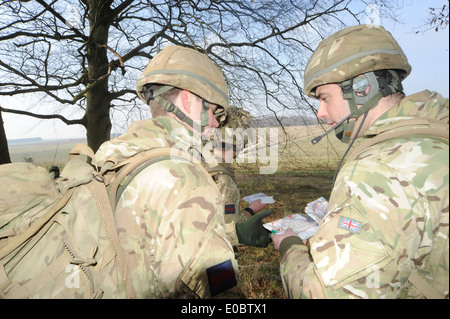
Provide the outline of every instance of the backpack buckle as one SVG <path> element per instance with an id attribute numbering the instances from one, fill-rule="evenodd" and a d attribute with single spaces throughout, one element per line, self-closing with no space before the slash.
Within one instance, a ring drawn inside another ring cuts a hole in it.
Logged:
<path id="1" fill-rule="evenodd" d="M 104 183 L 104 179 L 102 175 L 98 173 L 92 173 L 92 175 L 93 179 L 99 182 Z"/>

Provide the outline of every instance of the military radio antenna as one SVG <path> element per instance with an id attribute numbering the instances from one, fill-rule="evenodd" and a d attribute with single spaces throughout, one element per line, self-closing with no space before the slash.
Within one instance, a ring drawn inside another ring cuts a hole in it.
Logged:
<path id="1" fill-rule="evenodd" d="M 55 152 L 52 163 L 52 166 L 54 166 L 56 158 L 57 153 L 58 153 L 60 141 L 58 137 L 58 133 L 56 128 L 55 125 L 54 120 L 53 123 L 53 129 L 56 139 L 57 143 Z"/>
<path id="2" fill-rule="evenodd" d="M 56 148 L 52 163 L 52 166 L 54 166 L 55 161 L 57 153 L 59 149 L 59 145 L 60 143 L 58 139 Z"/>
<path id="3" fill-rule="evenodd" d="M 53 177 L 54 180 L 60 176 L 60 170 L 58 166 L 56 165 L 55 164 L 56 156 L 58 152 L 60 143 L 56 129 L 53 126 L 57 142 L 55 153 L 53 159 L 51 169 L 50 167 L 49 172 Z"/>

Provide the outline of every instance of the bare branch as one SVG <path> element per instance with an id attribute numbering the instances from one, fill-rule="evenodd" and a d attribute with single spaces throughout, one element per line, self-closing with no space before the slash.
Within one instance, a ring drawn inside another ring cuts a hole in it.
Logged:
<path id="1" fill-rule="evenodd" d="M 135 83 L 147 63 L 162 47 L 173 44 L 193 48 L 205 53 L 223 70 L 229 89 L 232 102 L 239 102 L 241 107 L 251 109 L 253 116 L 269 114 L 280 121 L 284 115 L 303 112 L 314 115 L 315 109 L 303 94 L 301 78 L 308 58 L 321 38 L 344 26 L 344 21 L 360 22 L 365 16 L 359 2 L 352 7 L 353 0 L 314 1 L 298 0 L 268 0 L 248 1 L 233 0 L 187 1 L 169 0 L 157 1 L 127 0 L 121 1 L 101 0 L 58 1 L 38 0 L 34 1 L 4 1 L 0 7 L 0 95 L 15 95 L 25 93 L 43 93 L 51 100 L 66 106 L 76 105 L 85 109 L 86 130 L 91 139 L 100 134 L 102 139 L 106 138 L 116 114 L 125 116 L 130 121 L 134 115 L 139 120 L 146 112 L 135 95 Z M 387 8 L 397 1 L 375 0 Z M 60 118 L 55 113 L 49 118 Z"/>
<path id="2" fill-rule="evenodd" d="M 80 119 L 76 120 L 69 120 L 62 116 L 63 115 L 55 114 L 38 114 L 31 112 L 21 110 L 17 110 L 6 108 L 0 106 L 0 111 L 10 113 L 30 116 L 35 118 L 44 119 L 58 119 L 68 125 L 72 125 L 79 124 L 85 126 L 86 124 L 86 120 L 84 117 Z"/>
<path id="3" fill-rule="evenodd" d="M 78 29 L 73 26 L 70 25 L 67 20 L 63 17 L 50 6 L 43 0 L 36 0 L 37 2 L 43 6 L 49 11 L 58 19 L 66 25 L 76 34 L 85 41 L 88 41 L 88 37 L 81 33 Z"/>
<path id="4" fill-rule="evenodd" d="M 39 83 L 28 76 L 11 67 L 0 60 L 0 66 L 1 66 L 24 79 L 28 81 L 31 85 L 35 87 L 35 89 L 23 90 L 17 90 L 6 92 L 0 92 L 0 95 L 12 95 L 21 93 L 44 92 L 51 97 L 57 101 L 63 104 L 67 103 L 71 104 L 75 104 L 80 98 L 82 98 L 84 93 L 77 95 L 77 97 L 72 100 L 61 99 L 61 98 L 51 92 L 53 91 L 61 89 L 61 86 L 44 86 L 39 84 Z M 65 86 L 65 88 L 75 86 L 82 80 L 80 79 L 79 81 Z"/>

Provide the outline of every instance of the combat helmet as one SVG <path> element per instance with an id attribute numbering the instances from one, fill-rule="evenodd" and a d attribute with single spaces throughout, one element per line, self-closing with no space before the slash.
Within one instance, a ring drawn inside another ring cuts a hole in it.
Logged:
<path id="1" fill-rule="evenodd" d="M 149 62 L 140 78 L 137 80 L 136 89 L 139 98 L 148 104 L 151 99 L 155 99 L 166 111 L 174 113 L 181 120 L 188 123 L 193 127 L 192 121 L 179 110 L 172 102 L 162 99 L 160 95 L 173 88 L 185 89 L 201 97 L 203 101 L 203 109 L 201 119 L 202 128 L 208 124 L 208 109 L 212 103 L 221 106 L 215 114 L 218 118 L 225 116 L 229 106 L 228 97 L 228 89 L 222 73 L 218 67 L 204 54 L 192 49 L 180 46 L 167 46 Z M 162 85 L 160 89 L 153 91 L 148 89 L 148 84 L 157 84 Z"/>
<path id="2" fill-rule="evenodd" d="M 350 115 L 343 121 L 335 126 L 336 136 L 344 142 L 348 142 L 352 133 L 355 122 L 348 122 L 350 118 L 358 118 L 376 105 L 382 97 L 402 90 L 401 81 L 411 73 L 411 67 L 404 52 L 392 35 L 381 26 L 365 25 L 357 25 L 342 30 L 321 41 L 308 62 L 304 74 L 304 93 L 311 97 L 315 97 L 315 90 L 318 86 L 335 82 L 341 86 L 344 98 L 348 100 L 350 108 Z M 373 71 L 388 70 L 389 74 L 388 80 L 376 76 Z M 365 91 L 370 86 L 370 93 L 366 96 Z M 363 105 L 358 109 L 357 105 Z"/>
<path id="3" fill-rule="evenodd" d="M 220 130 L 216 130 L 214 143 L 220 142 L 222 145 L 215 145 L 215 147 L 219 147 L 224 150 L 232 150 L 237 154 L 245 148 L 249 142 L 251 132 L 248 132 L 247 129 L 251 127 L 252 117 L 250 113 L 234 105 L 230 105 L 227 111 L 226 118 L 222 121 Z"/>

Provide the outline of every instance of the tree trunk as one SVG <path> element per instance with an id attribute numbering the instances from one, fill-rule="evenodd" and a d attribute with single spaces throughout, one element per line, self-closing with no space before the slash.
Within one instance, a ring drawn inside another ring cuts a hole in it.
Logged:
<path id="1" fill-rule="evenodd" d="M 5 132 L 4 127 L 2 116 L 2 112 L 0 110 L 0 164 L 11 163 L 11 159 L 10 158 L 8 145 Z"/>
<path id="2" fill-rule="evenodd" d="M 86 108 L 85 113 L 87 136 L 87 144 L 96 152 L 103 142 L 110 139 L 111 126 L 110 111 L 111 103 L 110 94 L 108 90 L 108 76 L 105 76 L 108 72 L 108 67 L 107 48 L 101 45 L 106 45 L 108 41 L 111 12 L 110 6 L 112 1 L 92 1 L 88 1 L 89 5 L 90 36 L 87 45 L 88 75 L 90 84 L 104 76 L 104 79 L 89 90 L 86 94 Z"/>

